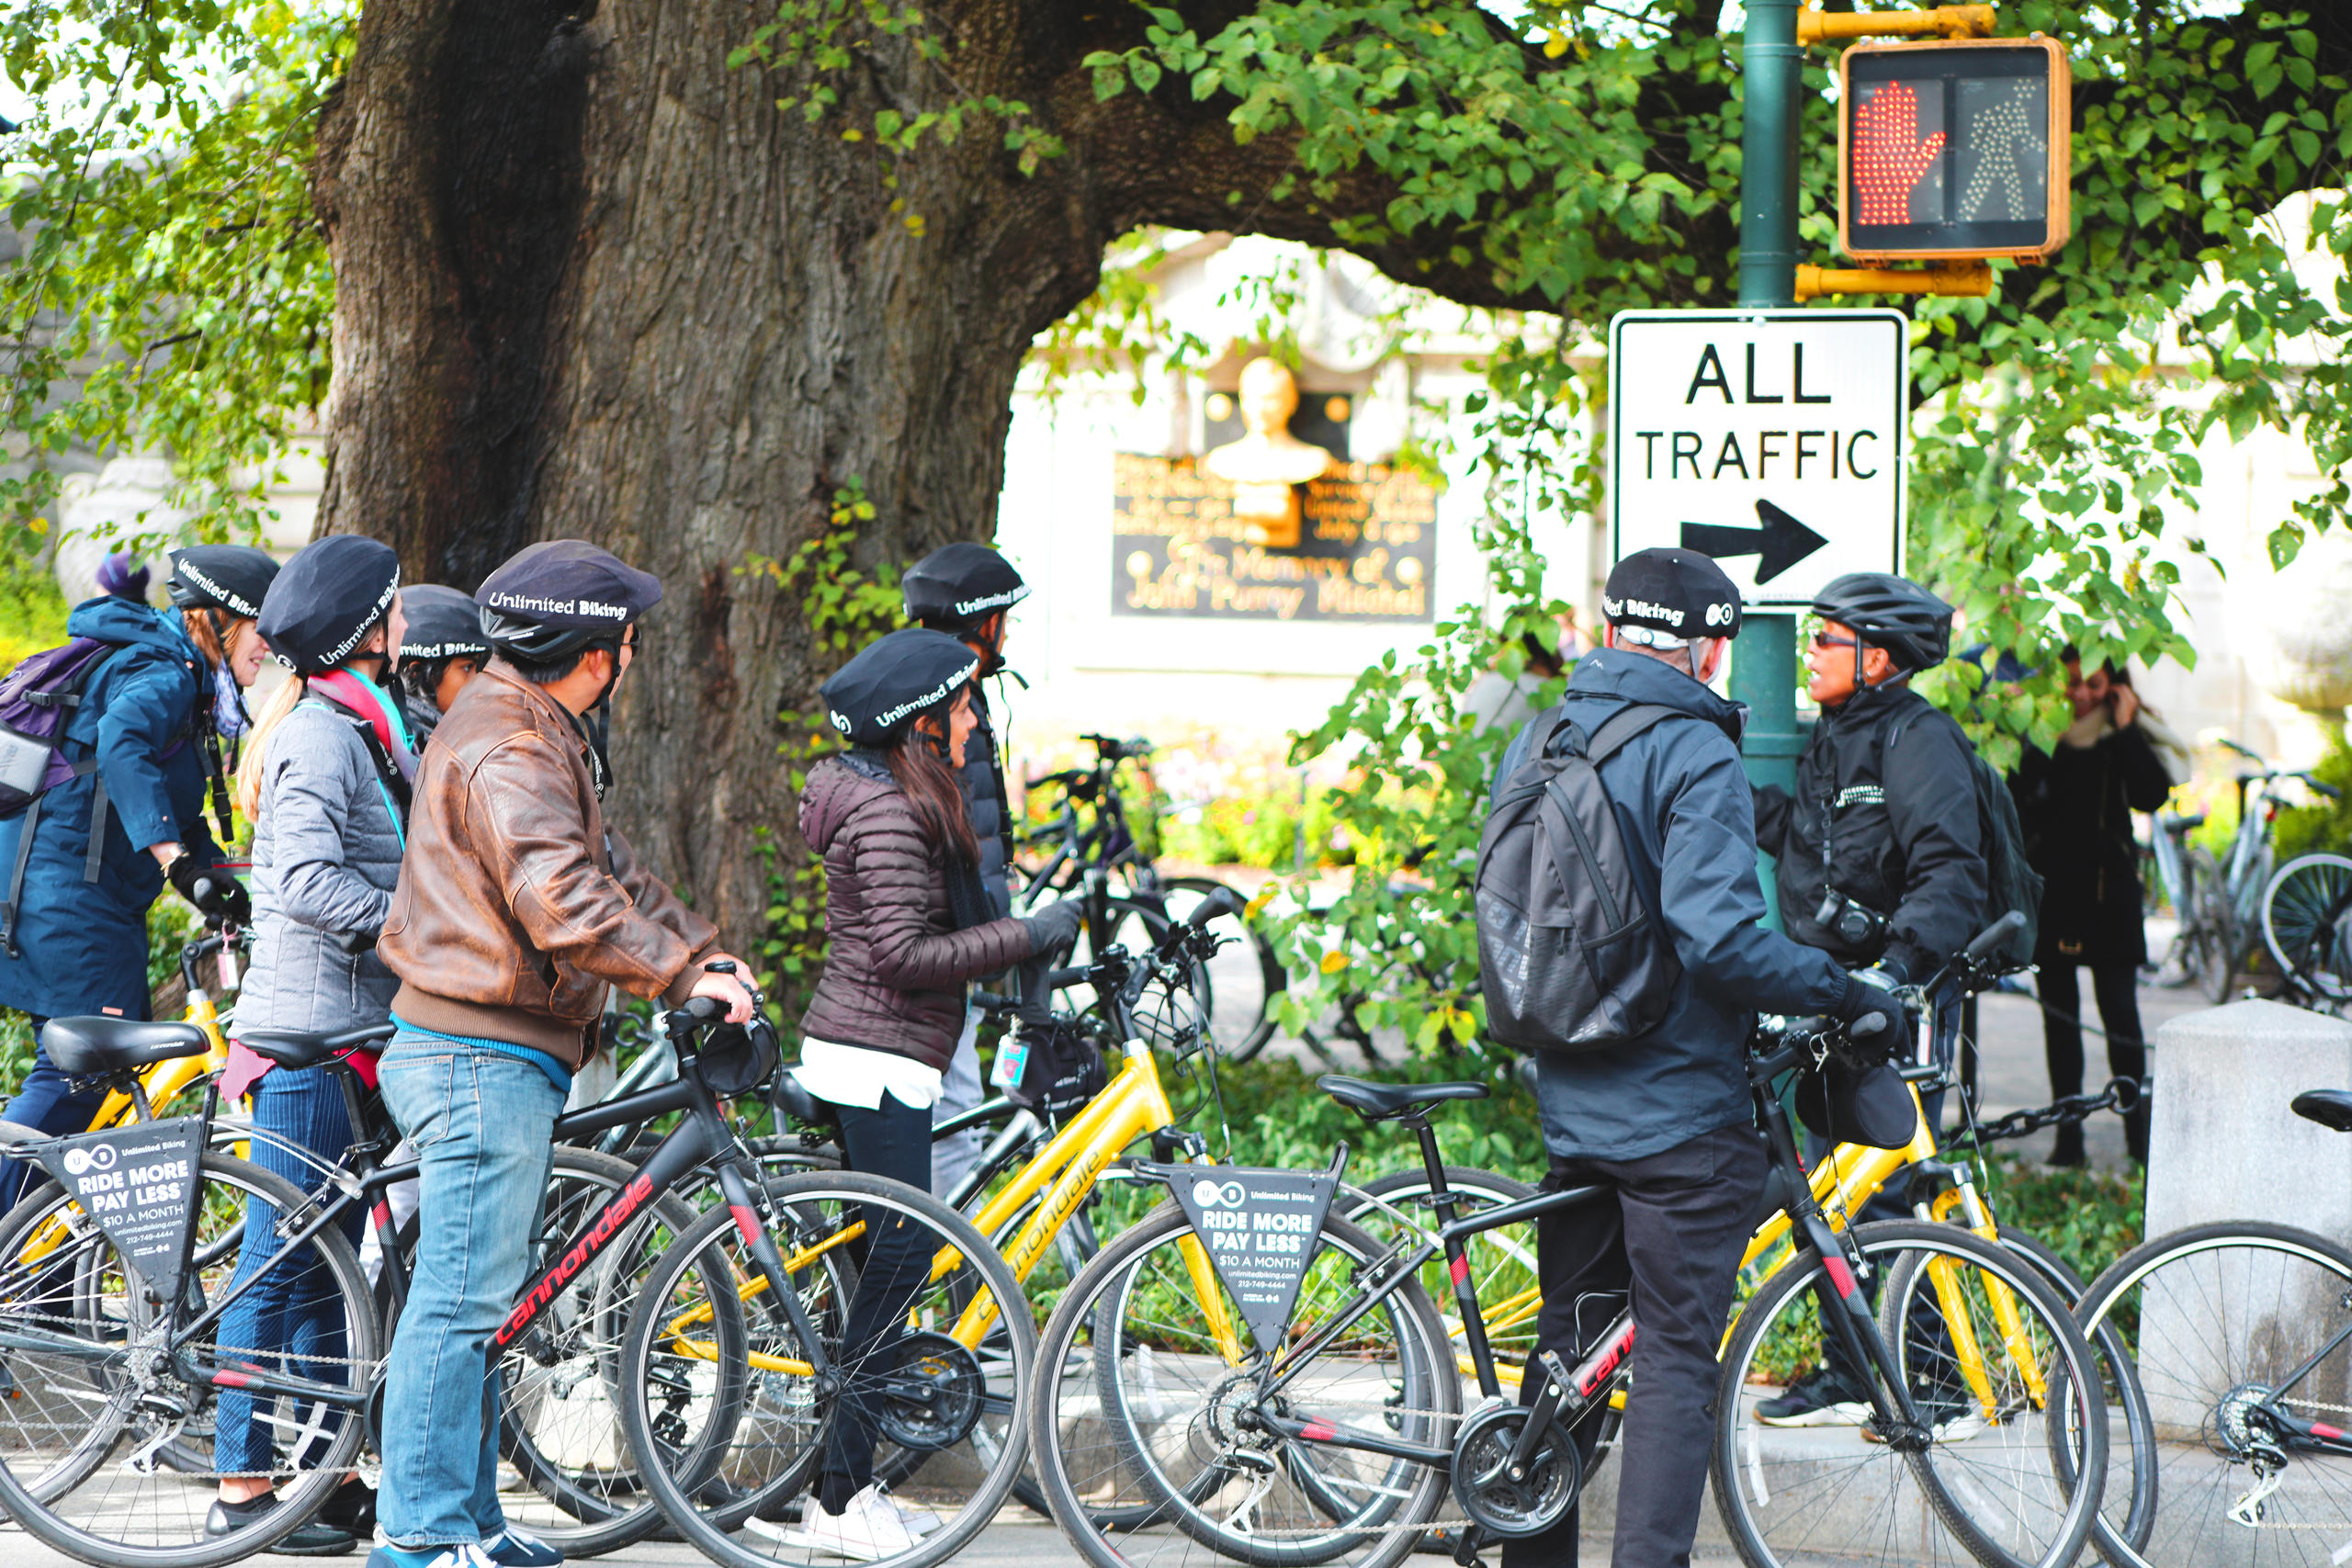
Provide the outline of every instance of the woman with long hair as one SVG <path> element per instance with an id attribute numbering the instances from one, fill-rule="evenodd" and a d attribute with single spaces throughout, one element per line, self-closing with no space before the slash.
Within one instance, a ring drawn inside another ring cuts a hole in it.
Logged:
<path id="1" fill-rule="evenodd" d="M 278 576 L 262 607 L 257 629 L 289 673 L 260 714 L 238 778 L 239 807 L 253 823 L 254 945 L 232 1029 L 241 1039 L 278 1032 L 333 1032 L 387 1021 L 397 980 L 371 951 L 398 880 L 414 758 L 389 672 L 403 632 L 397 556 L 379 540 L 334 535 L 304 547 Z M 252 1159 L 308 1192 L 320 1176 L 289 1149 L 306 1149 L 332 1164 L 354 1138 L 341 1089 L 328 1067 L 279 1068 L 239 1044 L 223 1077 L 224 1093 L 252 1092 L 254 1126 L 273 1136 L 253 1140 Z M 344 1356 L 346 1331 L 328 1282 L 281 1269 L 260 1280 L 223 1314 L 221 1339 L 265 1359 L 281 1355 L 294 1376 L 311 1361 Z M 310 1462 L 298 1443 L 280 1454 L 273 1424 L 252 1396 L 224 1389 L 215 1413 L 215 1463 L 220 1478 L 206 1534 L 222 1537 L 256 1521 L 273 1506 L 275 1472 Z M 347 1483 L 319 1515 L 272 1550 L 298 1555 L 341 1555 L 372 1525 L 372 1494 L 356 1481 Z M 239 1280 L 251 1277 L 283 1246 L 272 1210 L 254 1199 L 240 1258 Z M 356 1209 L 346 1220 L 346 1237 L 357 1245 L 361 1219 Z"/>
<path id="2" fill-rule="evenodd" d="M 168 582 L 175 608 L 159 611 L 141 600 L 108 592 L 74 607 L 68 634 L 102 645 L 64 727 L 58 754 L 76 771 L 0 827 L 0 888 L 14 885 L 0 917 L 0 1005 L 31 1014 L 36 1035 L 50 1017 L 92 1015 L 150 1019 L 146 913 L 168 881 L 186 897 L 240 922 L 249 911 L 243 888 L 227 872 L 205 808 L 209 784 L 221 841 L 232 835 L 222 758 L 246 724 L 242 691 L 254 681 L 264 652 L 254 622 L 278 566 L 264 550 L 215 545 L 176 551 Z M 85 1131 L 105 1093 L 58 1074 L 37 1044 L 34 1066 L 6 1108 L 6 1119 L 52 1134 Z M 0 1162 L 0 1211 L 21 1197 L 27 1172 L 17 1162 Z"/>
<path id="3" fill-rule="evenodd" d="M 916 628 L 889 634 L 863 651 L 821 688 L 831 722 L 851 745 L 811 768 L 798 807 L 800 829 L 826 865 L 828 957 L 804 1019 L 800 1082 L 838 1113 L 844 1166 L 931 1190 L 931 1109 L 956 1050 L 978 1022 L 965 993 L 970 981 L 1069 946 L 1079 928 L 1080 905 L 1066 900 L 1028 918 L 995 918 L 980 879 L 978 845 L 955 771 L 964 765 L 978 721 L 969 699 L 981 658 L 956 637 Z M 930 1521 L 889 1498 L 873 1482 L 876 1403 L 860 1393 L 859 1369 L 875 1360 L 887 1368 L 910 1299 L 930 1272 L 929 1245 L 910 1222 L 869 1214 L 869 1249 L 843 1335 L 844 1392 L 834 1410 L 815 1497 L 787 1543 L 868 1562 L 908 1550 Z"/>

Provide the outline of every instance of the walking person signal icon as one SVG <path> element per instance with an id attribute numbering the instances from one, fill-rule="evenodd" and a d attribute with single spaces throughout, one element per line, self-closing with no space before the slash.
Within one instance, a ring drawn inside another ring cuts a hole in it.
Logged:
<path id="1" fill-rule="evenodd" d="M 2066 58 L 2053 39 L 2040 39 L 1857 45 L 1841 61 L 1840 247 L 1849 255 L 1874 263 L 1907 259 L 2044 258 L 2069 238 L 2068 164 L 2070 153 L 2071 75 Z"/>

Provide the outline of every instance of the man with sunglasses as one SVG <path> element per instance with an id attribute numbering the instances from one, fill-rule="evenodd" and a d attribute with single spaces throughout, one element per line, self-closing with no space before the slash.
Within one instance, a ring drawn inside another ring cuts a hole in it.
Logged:
<path id="1" fill-rule="evenodd" d="M 1874 971 L 1895 987 L 1927 981 L 1982 927 L 1986 908 L 1987 877 L 1970 743 L 1957 723 L 1909 688 L 1912 676 L 1948 657 L 1953 609 L 1928 590 L 1891 573 L 1851 573 L 1826 584 L 1810 606 L 1821 622 L 1807 649 L 1808 693 L 1822 712 L 1797 765 L 1794 792 L 1770 785 L 1756 792 L 1756 837 L 1759 847 L 1777 857 L 1776 886 L 1783 929 L 1797 942 L 1822 949 L 1849 969 Z M 1837 1368 L 1826 1365 L 1757 1409 L 1760 1420 L 1781 1426 L 1860 1425 L 1870 1408 Z M 1957 1032 L 1957 1007 L 1938 1007 L 1935 1048 L 1948 1067 Z M 1868 1218 L 1908 1217 L 1899 1201 Z M 1928 1096 L 1928 1115 L 1939 1115 L 1940 1094 Z"/>

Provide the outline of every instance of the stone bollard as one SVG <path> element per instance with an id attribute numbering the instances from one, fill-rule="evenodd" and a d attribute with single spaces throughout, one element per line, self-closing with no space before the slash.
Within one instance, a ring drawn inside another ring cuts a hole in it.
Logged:
<path id="1" fill-rule="evenodd" d="M 2163 1025 L 2157 1033 L 2144 1234 L 2151 1241 L 2186 1227 L 2219 1222 L 2266 1222 L 2305 1229 L 2339 1242 L 2352 1240 L 2352 1139 L 2295 1116 L 2290 1101 L 2304 1089 L 2352 1087 L 2352 1023 L 2267 1001 L 2250 1000 L 2181 1017 Z M 2186 1443 L 2199 1442 L 2217 1400 L 2244 1372 L 2328 1317 L 2335 1292 L 2327 1276 L 2289 1271 L 2275 1255 L 2245 1253 L 2232 1265 L 2198 1276 L 2197 1292 L 2152 1291 L 2141 1302 L 2143 1344 L 2167 1346 L 2165 1377 L 2146 1382 L 2151 1412 L 2161 1437 Z"/>
<path id="2" fill-rule="evenodd" d="M 2260 1220 L 2298 1226 L 2340 1241 L 2352 1240 L 2352 1134 L 2335 1134 L 2292 1114 L 2289 1102 L 2304 1089 L 2352 1088 L 2352 1023 L 2265 1000 L 2249 1000 L 2179 1017 L 2162 1025 L 2156 1036 L 2145 1225 L 2149 1239 L 2186 1226 L 2223 1220 Z"/>

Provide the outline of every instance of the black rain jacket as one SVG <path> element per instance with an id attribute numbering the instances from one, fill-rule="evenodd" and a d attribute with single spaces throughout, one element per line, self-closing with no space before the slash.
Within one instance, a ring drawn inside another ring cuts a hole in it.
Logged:
<path id="1" fill-rule="evenodd" d="M 1631 704 L 1661 704 L 1692 717 L 1661 721 L 1603 761 L 1600 771 L 1653 917 L 1662 919 L 1684 974 L 1678 994 L 1650 1036 L 1581 1055 L 1538 1053 L 1538 1102 L 1547 1150 L 1557 1157 L 1621 1160 L 1644 1157 L 1728 1126 L 1747 1124 L 1753 1112 L 1743 1060 L 1754 1012 L 1804 1014 L 1832 1010 L 1846 992 L 1847 976 L 1826 955 L 1762 927 L 1766 908 L 1756 865 L 1752 791 L 1738 757 L 1741 709 L 1679 670 L 1639 651 L 1604 649 L 1582 658 L 1573 672 L 1562 708 L 1588 735 Z M 1506 752 L 1497 780 L 1507 780 L 1526 756 L 1532 722 Z"/>
<path id="2" fill-rule="evenodd" d="M 973 708 L 979 724 L 967 741 L 966 761 L 956 777 L 971 818 L 979 854 L 978 875 L 989 900 L 992 918 L 1004 919 L 1012 913 L 1008 869 L 1012 852 L 1012 820 L 998 745 L 986 696 L 977 680 L 971 686 Z"/>
<path id="3" fill-rule="evenodd" d="M 1798 762 L 1794 795 L 1772 785 L 1756 792 L 1756 838 L 1777 859 L 1776 882 L 1783 928 L 1798 942 L 1825 950 L 1851 968 L 1885 961 L 1907 981 L 1923 981 L 1982 928 L 1987 894 L 1971 746 L 1957 724 L 1902 682 L 1863 690 L 1822 715 Z M 1829 886 L 1890 919 L 1883 940 L 1849 944 L 1815 919 Z M 1890 731 L 1897 731 L 1892 753 L 1884 744 Z"/>

